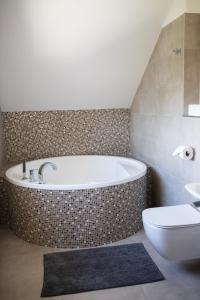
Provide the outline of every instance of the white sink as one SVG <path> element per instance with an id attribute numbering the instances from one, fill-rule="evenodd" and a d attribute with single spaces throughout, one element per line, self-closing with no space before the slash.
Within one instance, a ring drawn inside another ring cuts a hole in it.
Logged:
<path id="1" fill-rule="evenodd" d="M 188 115 L 191 116 L 200 116 L 200 105 L 199 104 L 197 105 L 191 104 L 193 105 L 189 105 L 188 110 Z"/>
<path id="2" fill-rule="evenodd" d="M 186 190 L 193 196 L 198 199 L 200 199 L 200 183 L 191 183 L 186 185 L 185 186 Z"/>

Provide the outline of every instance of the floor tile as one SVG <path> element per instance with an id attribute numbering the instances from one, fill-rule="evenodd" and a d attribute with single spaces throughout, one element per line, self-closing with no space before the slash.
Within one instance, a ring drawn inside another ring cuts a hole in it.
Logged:
<path id="1" fill-rule="evenodd" d="M 43 254 L 66 250 L 66 249 L 47 248 L 27 243 L 16 237 L 6 226 L 0 226 L 0 300 L 37 300 L 41 299 L 62 300 L 135 300 L 200 300 L 200 260 L 192 261 L 185 263 L 178 263 L 171 262 L 161 257 L 153 248 L 147 240 L 143 231 L 141 231 L 127 239 L 114 243 L 114 245 L 141 242 L 143 242 L 146 249 L 165 277 L 165 281 L 135 286 L 95 291 L 84 293 L 47 298 L 40 298 L 40 294 L 42 286 L 43 276 Z"/>

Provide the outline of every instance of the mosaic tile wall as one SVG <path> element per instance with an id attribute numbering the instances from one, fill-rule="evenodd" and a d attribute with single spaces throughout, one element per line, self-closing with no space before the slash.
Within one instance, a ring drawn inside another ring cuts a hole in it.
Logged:
<path id="1" fill-rule="evenodd" d="M 72 248 L 96 246 L 112 242 L 126 238 L 139 230 L 142 226 L 142 219 L 141 217 L 142 211 L 146 206 L 146 175 L 138 180 L 124 184 L 113 186 L 94 189 L 70 191 L 53 191 L 25 188 L 9 184 L 10 202 L 9 201 L 10 217 L 10 225 L 15 234 L 26 241 L 40 245 L 44 245 L 53 247 Z"/>
<path id="2" fill-rule="evenodd" d="M 0 173 L 0 224 L 8 224 L 9 222 L 9 205 L 7 189 L 7 183 L 3 176 L 2 177 Z"/>
<path id="3" fill-rule="evenodd" d="M 5 158 L 4 147 L 3 132 L 3 126 L 2 115 L 1 106 L 0 109 L 0 173 L 2 168 L 5 164 Z"/>
<path id="4" fill-rule="evenodd" d="M 4 133 L 6 152 L 6 157 L 8 162 L 19 162 L 23 160 L 29 160 L 55 156 L 89 154 L 93 154 L 112 155 L 127 156 L 129 144 L 129 109 L 107 109 L 103 110 L 91 110 L 69 111 L 49 111 L 19 112 L 3 112 Z"/>

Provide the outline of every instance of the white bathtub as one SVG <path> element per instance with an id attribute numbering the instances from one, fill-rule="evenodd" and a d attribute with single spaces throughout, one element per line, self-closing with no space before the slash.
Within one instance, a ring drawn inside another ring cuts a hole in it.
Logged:
<path id="1" fill-rule="evenodd" d="M 49 166 L 44 169 L 44 184 L 40 184 L 37 182 L 30 182 L 30 179 L 22 180 L 22 164 L 17 165 L 8 169 L 6 173 L 6 177 L 9 182 L 18 186 L 36 189 L 55 190 L 69 190 L 92 189 L 94 188 L 110 186 L 122 184 L 133 181 L 142 177 L 146 174 L 147 167 L 143 163 L 133 159 L 120 157 L 108 156 L 94 156 L 92 155 L 88 156 L 85 155 L 81 156 L 68 156 L 49 158 L 31 161 L 26 163 L 26 167 L 27 177 L 29 177 L 29 173 L 31 169 L 38 169 L 45 162 L 53 162 L 57 167 L 57 171 L 55 171 Z"/>
<path id="2" fill-rule="evenodd" d="M 45 184 L 33 183 L 28 180 L 22 180 L 22 164 L 10 168 L 6 173 L 9 198 L 9 218 L 10 226 L 15 234 L 26 241 L 39 245 L 45 246 L 66 248 L 91 247 L 105 244 L 126 238 L 139 230 L 142 226 L 142 211 L 146 208 L 147 202 L 147 185 L 146 166 L 142 163 L 133 159 L 120 157 L 104 156 L 68 156 L 64 157 L 50 158 L 27 162 L 27 177 L 31 169 L 37 169 L 45 162 L 52 162 L 58 167 L 56 172 L 49 166 L 44 169 L 44 178 Z"/>

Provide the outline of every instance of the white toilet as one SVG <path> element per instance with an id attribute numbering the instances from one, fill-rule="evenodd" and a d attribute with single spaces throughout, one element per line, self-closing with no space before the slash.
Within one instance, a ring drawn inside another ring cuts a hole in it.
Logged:
<path id="1" fill-rule="evenodd" d="M 159 254 L 168 259 L 177 261 L 180 260 L 186 260 L 200 258 L 200 210 L 189 204 L 182 205 L 164 207 L 152 208 L 144 210 L 142 215 L 145 232 L 149 240 L 153 246 L 159 253 Z"/>

